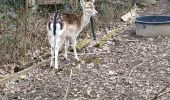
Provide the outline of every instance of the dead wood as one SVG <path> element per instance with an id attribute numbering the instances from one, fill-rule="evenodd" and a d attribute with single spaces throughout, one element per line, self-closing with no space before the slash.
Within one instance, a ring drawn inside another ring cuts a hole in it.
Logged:
<path id="1" fill-rule="evenodd" d="M 15 73 L 4 78 L 0 80 L 0 85 L 7 83 L 8 81 L 16 79 L 22 75 L 27 73 L 31 71 L 33 71 L 33 69 L 34 69 L 41 66 L 45 65 L 46 63 L 50 61 L 50 59 L 43 61 L 37 64 L 32 65 L 32 66 L 21 71 L 17 73 Z"/>

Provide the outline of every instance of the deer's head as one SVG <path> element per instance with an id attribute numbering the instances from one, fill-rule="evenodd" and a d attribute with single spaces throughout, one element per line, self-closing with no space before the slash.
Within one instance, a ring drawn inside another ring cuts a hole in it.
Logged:
<path id="1" fill-rule="evenodd" d="M 83 9 L 83 13 L 90 16 L 94 16 L 97 15 L 98 12 L 96 11 L 95 6 L 94 4 L 95 0 L 90 0 L 87 2 L 83 1 L 85 0 L 80 0 L 80 3 Z"/>

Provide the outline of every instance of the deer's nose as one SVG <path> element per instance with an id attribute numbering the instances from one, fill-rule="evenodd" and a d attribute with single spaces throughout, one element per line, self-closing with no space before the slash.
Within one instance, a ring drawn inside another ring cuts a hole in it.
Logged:
<path id="1" fill-rule="evenodd" d="M 98 14 L 98 12 L 96 10 L 95 13 L 96 17 Z"/>
<path id="2" fill-rule="evenodd" d="M 98 15 L 98 12 L 96 12 L 96 15 Z"/>

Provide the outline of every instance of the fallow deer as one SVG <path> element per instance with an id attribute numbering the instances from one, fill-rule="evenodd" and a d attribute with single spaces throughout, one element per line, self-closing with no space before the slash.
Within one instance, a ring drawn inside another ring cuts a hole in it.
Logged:
<path id="1" fill-rule="evenodd" d="M 58 70 L 58 56 L 59 50 L 63 43 L 65 42 L 65 53 L 64 55 L 67 60 L 67 50 L 70 43 L 68 42 L 71 42 L 71 46 L 73 47 L 74 55 L 75 59 L 78 60 L 79 60 L 76 49 L 76 41 L 77 37 L 79 34 L 83 29 L 89 23 L 91 16 L 94 16 L 98 13 L 96 12 L 94 4 L 95 0 L 93 0 L 86 2 L 84 0 L 80 0 L 81 8 L 82 6 L 83 13 L 77 13 L 79 14 L 72 13 L 72 14 L 56 12 L 50 15 L 49 21 L 47 25 L 48 35 L 49 41 L 51 48 L 51 62 L 50 66 L 52 67 L 54 63 L 55 65 L 55 67 L 54 68 Z"/>

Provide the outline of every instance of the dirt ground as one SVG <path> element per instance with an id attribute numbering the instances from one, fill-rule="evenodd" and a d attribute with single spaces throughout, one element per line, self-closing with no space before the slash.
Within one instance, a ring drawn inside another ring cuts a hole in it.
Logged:
<path id="1" fill-rule="evenodd" d="M 53 69 L 49 68 L 49 65 L 44 66 L 40 67 L 16 80 L 12 81 L 5 85 L 1 86 L 0 94 L 0 98 L 4 99 L 13 100 L 64 100 L 65 96 L 69 100 L 150 100 L 158 94 L 165 86 L 169 84 L 170 80 L 170 66 L 164 56 L 167 51 L 170 50 L 170 37 L 161 37 L 147 38 L 136 36 L 134 31 L 133 26 L 126 23 L 122 23 L 115 26 L 125 27 L 123 32 L 121 32 L 110 40 L 101 48 L 93 47 L 94 41 L 85 48 L 79 52 L 79 56 L 81 60 L 82 60 L 80 64 L 73 60 L 72 53 L 70 53 L 68 60 L 64 60 L 62 55 L 60 57 L 60 61 L 59 66 L 61 70 L 55 74 Z M 163 0 L 159 0 L 155 5 L 151 5 L 145 8 L 138 11 L 140 15 L 170 15 L 170 2 Z M 157 98 L 157 100 L 170 100 L 170 92 Z M 170 90 L 170 87 L 167 87 L 165 91 Z"/>

